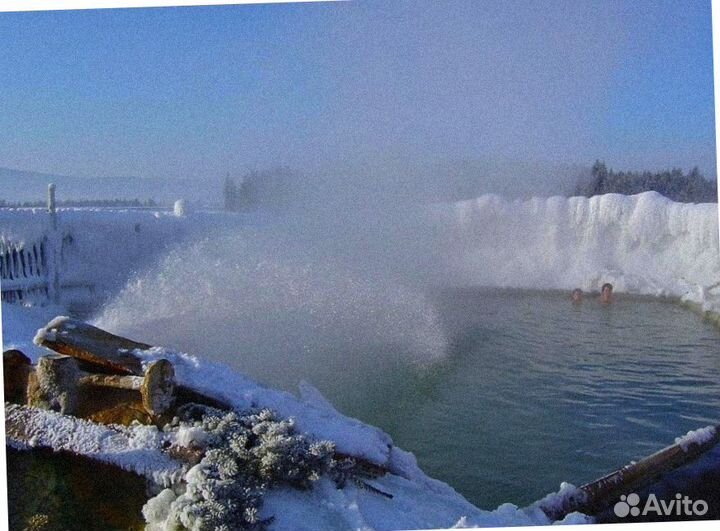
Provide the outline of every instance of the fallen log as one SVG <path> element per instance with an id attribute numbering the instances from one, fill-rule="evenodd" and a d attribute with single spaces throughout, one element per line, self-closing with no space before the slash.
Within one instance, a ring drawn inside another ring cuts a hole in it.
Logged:
<path id="1" fill-rule="evenodd" d="M 90 372 L 136 376 L 145 376 L 141 359 L 132 352 L 136 350 L 148 350 L 153 346 L 110 333 L 81 321 L 67 317 L 57 317 L 39 330 L 35 337 L 34 342 L 57 353 L 69 356 L 78 360 L 79 368 Z M 218 399 L 206 395 L 188 387 L 173 384 L 172 390 L 178 405 L 193 402 L 221 409 L 231 409 L 230 405 Z M 146 396 L 155 398 L 142 399 L 149 412 L 164 408 L 155 408 L 154 402 L 163 402 L 168 393 L 161 390 L 168 384 L 168 380 L 159 369 L 156 374 L 161 377 L 156 381 L 147 379 L 148 383 Z"/>
<path id="2" fill-rule="evenodd" d="M 34 339 L 34 343 L 59 353 L 76 358 L 81 364 L 81 368 L 94 372 L 106 372 L 112 374 L 143 375 L 142 362 L 131 352 L 136 349 L 145 350 L 152 346 L 118 336 L 78 320 L 67 317 L 60 316 L 49 322 L 46 326 L 39 330 Z"/>
<path id="3" fill-rule="evenodd" d="M 636 462 L 632 462 L 600 478 L 579 487 L 576 495 L 567 497 L 561 505 L 554 500 L 546 504 L 541 503 L 540 507 L 552 521 L 560 520 L 570 513 L 579 512 L 592 516 L 600 513 L 619 501 L 620 496 L 648 486 L 669 472 L 691 463 L 713 448 L 720 440 L 720 426 L 709 426 L 678 439 L 676 443 Z"/>

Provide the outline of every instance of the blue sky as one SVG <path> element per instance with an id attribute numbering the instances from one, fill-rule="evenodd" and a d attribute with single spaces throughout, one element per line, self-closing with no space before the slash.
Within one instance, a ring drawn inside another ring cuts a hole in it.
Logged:
<path id="1" fill-rule="evenodd" d="M 83 176 L 210 177 L 270 165 L 287 165 L 304 171 L 344 164 L 391 159 L 419 165 L 462 159 L 505 158 L 588 164 L 598 157 L 617 169 L 700 166 L 707 176 L 715 175 L 710 1 L 667 2 L 627 1 L 375 2 L 17 13 L 0 13 L 0 166 Z"/>

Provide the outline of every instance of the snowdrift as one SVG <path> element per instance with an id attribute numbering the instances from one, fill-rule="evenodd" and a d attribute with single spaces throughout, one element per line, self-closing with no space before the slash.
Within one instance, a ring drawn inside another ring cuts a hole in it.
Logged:
<path id="1" fill-rule="evenodd" d="M 697 204 L 675 203 L 652 191 L 632 196 L 609 194 L 590 198 L 578 197 L 569 198 L 557 197 L 511 201 L 495 195 L 485 195 L 476 199 L 433 207 L 433 215 L 446 244 L 447 267 L 456 273 L 461 283 L 489 286 L 543 289 L 572 289 L 578 287 L 595 292 L 605 282 L 611 282 L 619 292 L 676 297 L 707 305 L 708 309 L 719 308 L 714 286 L 720 281 L 720 252 L 718 244 L 718 204 Z"/>

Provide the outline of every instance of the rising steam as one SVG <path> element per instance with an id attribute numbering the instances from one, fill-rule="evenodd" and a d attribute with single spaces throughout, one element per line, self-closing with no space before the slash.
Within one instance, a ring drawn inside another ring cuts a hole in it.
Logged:
<path id="1" fill-rule="evenodd" d="M 291 241 L 292 237 L 276 231 L 249 230 L 223 232 L 175 249 L 155 266 L 130 281 L 118 297 L 106 306 L 95 323 L 107 329 L 154 344 L 169 346 L 210 359 L 225 362 L 252 376 L 270 384 L 292 388 L 301 379 L 348 382 L 361 373 L 363 378 L 393 364 L 425 364 L 442 357 L 445 351 L 445 337 L 437 315 L 431 303 L 422 293 L 382 274 L 357 267 L 335 254 L 323 253 L 316 247 Z"/>

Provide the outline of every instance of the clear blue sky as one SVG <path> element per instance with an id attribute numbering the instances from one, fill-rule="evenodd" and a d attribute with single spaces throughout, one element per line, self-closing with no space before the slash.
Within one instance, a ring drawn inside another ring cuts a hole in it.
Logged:
<path id="1" fill-rule="evenodd" d="M 596 157 L 619 169 L 699 166 L 707 176 L 715 176 L 711 22 L 710 1 L 497 1 L 489 2 L 399 2 L 206 7 L 22 13 L 0 13 L 0 166 L 84 176 L 208 177 L 248 168 L 282 164 L 304 170 L 346 162 L 391 158 L 426 164 L 439 160 L 502 157 L 590 164 Z"/>

